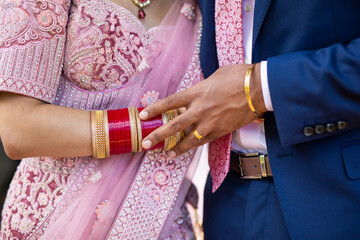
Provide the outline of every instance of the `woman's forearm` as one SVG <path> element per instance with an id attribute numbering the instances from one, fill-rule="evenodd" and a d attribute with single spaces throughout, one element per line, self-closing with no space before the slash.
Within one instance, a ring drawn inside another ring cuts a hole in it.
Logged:
<path id="1" fill-rule="evenodd" d="M 6 93 L 0 93 L 0 135 L 6 152 L 11 159 L 19 159 L 27 157 L 45 156 L 60 157 L 67 157 L 88 156 L 92 155 L 90 121 L 90 113 L 84 110 L 80 110 L 47 104 L 32 98 L 14 94 Z"/>

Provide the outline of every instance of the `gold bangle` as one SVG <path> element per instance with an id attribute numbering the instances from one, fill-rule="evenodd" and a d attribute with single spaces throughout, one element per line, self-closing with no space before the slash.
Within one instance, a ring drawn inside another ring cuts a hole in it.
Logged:
<path id="1" fill-rule="evenodd" d="M 164 149 L 170 149 L 172 148 L 179 142 L 180 138 L 180 132 L 178 132 L 165 139 Z M 172 120 L 176 117 L 178 116 L 178 112 L 175 108 L 175 110 L 171 110 L 162 114 L 163 120 L 164 125 L 168 123 L 168 122 Z"/>
<path id="2" fill-rule="evenodd" d="M 184 138 L 185 140 L 185 134 L 183 130 L 180 132 L 180 140 L 181 142 Z"/>
<path id="3" fill-rule="evenodd" d="M 166 113 L 162 113 L 163 126 L 164 125 L 166 125 L 169 121 L 167 113 L 165 112 Z M 166 138 L 164 141 L 164 148 L 167 149 L 168 149 L 169 143 L 169 138 Z"/>
<path id="4" fill-rule="evenodd" d="M 93 109 L 90 113 L 91 132 L 92 134 L 92 144 L 93 156 L 95 159 L 97 151 L 96 144 L 96 125 L 95 123 L 96 119 L 95 121 L 96 115 L 95 117 L 95 112 Z"/>
<path id="5" fill-rule="evenodd" d="M 136 124 L 137 125 L 135 117 L 134 107 L 129 107 L 128 109 L 129 113 L 129 117 L 131 133 L 131 150 L 133 153 L 137 152 L 138 148 L 137 150 L 138 143 L 137 138 L 138 135 L 137 128 Z"/>
<path id="6" fill-rule="evenodd" d="M 252 64 L 249 68 L 245 76 L 244 85 L 245 83 L 245 94 L 248 105 L 251 111 L 252 112 L 259 118 L 262 120 L 264 119 L 263 115 L 258 114 L 255 109 L 252 102 L 250 94 L 250 81 L 252 70 L 254 69 L 255 65 L 256 64 Z"/>
<path id="7" fill-rule="evenodd" d="M 105 135 L 105 149 L 106 157 L 110 157 L 110 147 L 109 132 L 109 128 L 108 115 L 107 110 L 105 110 L 103 111 L 104 115 L 104 119 Z"/>
<path id="8" fill-rule="evenodd" d="M 138 108 L 134 108 L 136 122 L 137 128 L 138 147 L 137 152 L 142 152 L 142 133 L 141 122 L 139 116 L 139 112 Z"/>
<path id="9" fill-rule="evenodd" d="M 176 141 L 174 146 L 178 144 L 182 139 L 182 135 L 184 134 L 183 131 L 180 131 L 175 134 L 176 136 Z M 176 109 L 173 114 L 174 114 L 174 118 L 176 118 L 178 115 L 178 110 Z"/>
<path id="10" fill-rule="evenodd" d="M 95 111 L 95 116 L 96 132 L 95 136 L 96 148 L 96 158 L 100 158 L 99 159 L 107 157 L 106 156 L 106 140 L 105 131 L 104 116 L 104 112 L 102 111 Z"/>

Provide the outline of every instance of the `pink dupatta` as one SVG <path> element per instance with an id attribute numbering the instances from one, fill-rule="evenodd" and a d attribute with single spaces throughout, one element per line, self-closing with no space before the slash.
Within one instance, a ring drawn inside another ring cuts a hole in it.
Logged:
<path id="1" fill-rule="evenodd" d="M 63 193 L 50 213 L 43 220 L 28 239 L 159 239 L 164 239 L 170 235 L 169 231 L 183 202 L 201 154 L 201 149 L 190 151 L 183 155 L 173 159 L 168 159 L 164 151 L 157 152 L 151 151 L 144 153 L 119 155 L 103 160 L 97 160 L 90 158 L 82 160 L 76 166 Z M 200 13 L 194 2 L 190 0 L 177 0 L 156 31 L 148 49 L 148 53 L 131 79 L 121 90 L 118 97 L 112 105 L 112 109 L 136 106 L 150 102 L 157 97 L 162 98 L 184 89 L 196 83 L 202 79 L 199 63 L 199 46 L 201 27 L 201 18 Z"/>

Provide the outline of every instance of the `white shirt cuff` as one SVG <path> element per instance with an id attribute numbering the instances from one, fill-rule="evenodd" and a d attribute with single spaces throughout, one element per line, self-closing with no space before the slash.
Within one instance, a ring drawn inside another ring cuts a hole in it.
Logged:
<path id="1" fill-rule="evenodd" d="M 262 61 L 260 66 L 260 70 L 261 84 L 263 96 L 264 101 L 267 111 L 273 111 L 273 108 L 270 93 L 268 82 L 267 67 L 267 61 Z"/>

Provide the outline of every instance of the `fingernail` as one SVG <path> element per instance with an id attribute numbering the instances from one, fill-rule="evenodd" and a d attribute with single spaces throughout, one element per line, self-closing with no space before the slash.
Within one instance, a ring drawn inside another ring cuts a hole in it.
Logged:
<path id="1" fill-rule="evenodd" d="M 144 111 L 141 111 L 139 115 L 140 119 L 145 120 L 146 120 L 148 116 L 148 112 Z"/>
<path id="2" fill-rule="evenodd" d="M 167 153 L 168 157 L 172 158 L 176 157 L 176 153 L 174 151 L 170 151 Z"/>
<path id="3" fill-rule="evenodd" d="M 146 140 L 142 142 L 142 147 L 145 149 L 149 149 L 150 148 L 152 144 L 151 140 Z"/>

